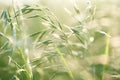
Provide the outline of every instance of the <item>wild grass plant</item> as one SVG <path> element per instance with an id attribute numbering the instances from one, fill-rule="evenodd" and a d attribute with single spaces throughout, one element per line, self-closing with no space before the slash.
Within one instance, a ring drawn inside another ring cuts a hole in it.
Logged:
<path id="1" fill-rule="evenodd" d="M 77 1 L 72 2 L 74 12 L 71 11 L 67 8 L 65 8 L 66 14 L 68 14 L 73 20 L 74 18 L 74 23 L 71 25 L 67 25 L 61 22 L 60 21 L 52 11 L 48 8 L 44 7 L 40 5 L 25 5 L 22 7 L 18 6 L 20 5 L 15 5 L 14 3 L 6 9 L 1 12 L 0 21 L 0 59 L 1 57 L 0 64 L 0 79 L 3 80 L 106 80 L 106 74 L 109 69 L 114 69 L 108 66 L 108 59 L 110 54 L 109 49 L 110 48 L 109 41 L 110 36 L 106 33 L 104 31 L 98 30 L 92 30 L 87 27 L 92 26 L 92 22 L 94 22 L 96 8 L 97 7 L 93 6 L 92 2 L 88 0 L 84 10 L 82 12 L 76 2 Z M 104 45 L 102 49 L 96 49 L 103 53 L 105 57 L 102 63 L 98 60 L 93 58 L 98 53 L 99 55 L 99 51 L 95 52 L 90 48 L 96 46 L 95 42 L 97 41 L 98 37 L 102 37 L 102 40 Z M 30 20 L 35 20 L 35 22 L 39 22 L 41 24 L 36 25 L 30 30 L 29 26 L 28 26 L 26 22 Z M 33 30 L 37 27 L 37 28 L 41 27 L 36 31 Z M 87 24 L 91 23 L 89 26 Z M 103 41 L 108 40 L 105 42 Z"/>

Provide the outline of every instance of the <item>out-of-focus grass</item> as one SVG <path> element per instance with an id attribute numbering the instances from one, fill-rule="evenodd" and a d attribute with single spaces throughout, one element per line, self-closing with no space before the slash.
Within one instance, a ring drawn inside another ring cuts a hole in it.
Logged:
<path id="1" fill-rule="evenodd" d="M 120 44 L 119 46 L 120 40 L 120 33 L 119 28 L 120 30 L 119 24 L 120 26 L 119 20 L 120 16 L 119 14 L 120 0 L 92 0 L 92 6 L 88 1 L 88 5 L 84 0 L 79 0 L 76 4 L 76 6 L 74 2 L 73 5 L 70 1 L 56 0 L 49 1 L 47 0 L 41 0 L 39 6 L 29 5 L 31 6 L 25 9 L 34 9 L 39 8 L 44 10 L 40 11 L 34 10 L 29 12 L 29 10 L 23 11 L 23 13 L 19 12 L 19 8 L 14 10 L 18 11 L 18 18 L 19 24 L 16 23 L 16 19 L 13 18 L 14 14 L 11 9 L 7 8 L 6 12 L 10 11 L 12 18 L 12 22 L 9 23 L 15 23 L 13 26 L 16 30 L 16 41 L 12 34 L 15 33 L 13 28 L 8 25 L 5 30 L 5 21 L 2 19 L 0 22 L 0 80 L 64 80 L 72 80 L 71 75 L 76 80 L 119 80 L 120 69 L 119 62 Z M 109 32 L 110 38 L 110 45 L 106 41 L 106 37 L 108 36 L 107 32 Z M 2 6 L 0 12 L 1 14 L 6 8 Z M 23 32 L 20 31 L 19 28 L 22 28 Z M 43 7 L 44 6 L 50 9 L 49 10 Z M 17 24 L 18 29 L 14 27 Z M 12 29 L 14 32 L 10 33 Z M 25 7 L 21 7 L 22 10 Z M 31 77 L 33 73 L 33 79 Z M 25 14 L 28 12 L 30 14 Z M 85 17 L 87 19 L 84 21 Z M 27 39 L 27 45 L 26 41 Z M 94 13 L 95 10 L 95 15 Z M 56 50 L 57 47 L 57 52 Z"/>

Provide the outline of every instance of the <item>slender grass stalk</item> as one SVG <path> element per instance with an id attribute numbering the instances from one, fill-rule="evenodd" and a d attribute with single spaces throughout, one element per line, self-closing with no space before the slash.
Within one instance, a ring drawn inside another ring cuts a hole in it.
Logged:
<path id="1" fill-rule="evenodd" d="M 73 80 L 75 80 L 73 74 L 68 65 L 65 59 L 57 46 L 55 46 L 55 48 L 57 52 L 58 53 L 61 60 L 63 64 L 67 70 L 69 75 L 72 79 Z"/>
<path id="2" fill-rule="evenodd" d="M 103 67 L 103 75 L 102 73 L 103 77 L 102 75 L 102 80 L 106 80 L 103 78 L 105 78 L 105 74 L 104 76 L 106 69 L 106 67 L 108 62 L 109 54 L 110 42 L 110 36 L 106 36 L 106 41 L 105 54 L 105 63 Z"/>
<path id="3" fill-rule="evenodd" d="M 15 51 L 17 50 L 20 55 L 20 58 L 22 62 L 23 60 L 22 64 L 23 62 L 23 67 L 21 66 L 19 66 L 25 70 L 25 73 L 23 73 L 27 80 L 33 80 L 32 75 L 33 77 L 32 72 L 32 70 L 28 56 L 28 55 L 25 51 L 27 48 L 26 44 L 27 46 L 27 38 L 26 38 L 23 43 L 23 44 L 22 48 L 21 46 L 19 46 L 15 43 L 16 44 L 12 46 L 13 48 L 13 53 L 17 52 Z M 17 26 L 14 25 L 14 23 L 17 23 L 18 27 L 24 26 L 23 20 L 20 26 L 18 23 L 18 19 L 16 16 L 15 19 L 11 19 L 13 18 L 12 13 L 8 10 L 7 9 L 8 18 L 10 18 L 10 19 L 9 23 L 10 21 L 11 33 L 12 38 L 16 43 L 18 39 L 16 35 L 17 35 Z M 13 10 L 13 15 L 16 15 L 16 12 L 15 7 L 17 6 L 14 6 L 15 2 L 14 4 L 14 0 L 12 0 L 12 5 L 13 5 L 11 9 Z M 24 34 L 26 33 L 25 30 L 21 29 L 23 30 L 23 34 L 21 32 L 18 37 L 21 37 L 21 35 L 26 35 Z M 20 17 L 24 17 L 23 16 L 21 11 Z M 19 63 L 16 62 L 16 64 L 20 65 L 19 64 Z M 22 76 L 22 73 L 20 73 L 20 76 Z M 20 69 L 19 67 L 18 70 Z"/>

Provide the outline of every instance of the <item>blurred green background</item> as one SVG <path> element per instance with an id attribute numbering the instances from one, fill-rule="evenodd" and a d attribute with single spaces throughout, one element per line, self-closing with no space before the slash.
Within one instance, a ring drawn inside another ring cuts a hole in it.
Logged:
<path id="1" fill-rule="evenodd" d="M 71 56 L 65 56 L 65 59 L 70 69 L 73 74 L 75 80 L 120 80 L 120 0 L 91 0 L 91 4 L 93 9 L 95 9 L 95 13 L 93 16 L 94 18 L 85 22 L 85 26 L 89 32 L 90 37 L 93 41 L 87 50 L 83 48 L 79 48 L 79 44 L 78 40 L 72 36 L 70 41 L 75 45 L 70 46 L 73 51 L 73 55 Z M 25 2 L 20 4 L 22 9 L 24 4 L 28 4 L 32 6 L 36 5 L 40 5 L 40 7 L 45 7 L 49 8 L 51 12 L 53 12 L 61 24 L 69 26 L 77 26 L 78 22 L 72 17 L 67 13 L 71 13 L 77 17 L 79 16 L 83 18 L 89 13 L 85 12 L 86 7 L 89 7 L 85 0 L 77 0 L 77 4 L 80 11 L 80 15 L 77 15 L 74 10 L 74 4 L 72 4 L 70 0 L 40 0 L 37 2 Z M 34 63 L 32 65 L 40 63 L 40 66 L 33 68 L 33 80 L 72 80 L 70 76 L 64 68 L 60 61 L 57 61 L 58 57 L 54 57 L 55 61 L 50 62 L 43 59 L 43 62 L 41 62 L 41 58 Z M 16 73 L 17 67 L 12 63 L 9 64 L 9 58 L 7 52 L 3 54 L 1 48 L 2 45 L 7 41 L 6 38 L 0 37 L 0 80 L 18 80 L 20 79 L 16 79 L 12 78 L 14 77 Z M 29 19 L 25 19 L 24 22 L 25 25 L 22 27 L 26 33 L 26 34 L 30 34 L 41 31 L 45 29 L 47 24 L 44 24 L 44 21 L 38 18 L 33 18 Z M 33 38 L 28 40 L 28 44 L 27 47 L 30 48 L 29 57 L 31 61 L 40 57 L 45 47 L 38 49 L 33 50 L 31 46 L 36 37 Z M 2 11 L 8 9 L 12 4 L 6 0 L 6 2 L 0 1 L 0 14 L 2 14 Z M 21 65 L 23 64 L 21 59 L 20 58 L 20 54 L 16 51 L 13 55 L 13 59 Z M 106 35 L 111 36 L 110 39 L 110 43 L 108 55 L 105 54 L 106 44 Z M 62 42 L 58 40 L 52 38 L 50 34 L 48 33 L 46 34 L 47 38 L 44 39 L 52 39 L 57 43 L 55 44 L 62 44 L 58 46 L 63 46 Z M 39 14 L 44 17 L 47 14 L 41 13 L 33 12 L 29 14 L 24 16 L 26 18 L 30 16 L 30 15 Z M 0 20 L 0 32 L 4 32 L 3 29 L 4 24 Z M 52 53 L 51 45 L 49 50 L 49 45 L 45 51 L 49 51 L 49 55 L 50 54 L 54 53 L 54 51 Z M 62 47 L 60 48 L 63 53 L 67 53 L 66 47 Z M 10 44 L 9 46 L 4 49 L 8 49 L 12 46 Z M 20 41 L 23 35 L 19 36 L 19 34 L 18 34 Z M 9 37 L 9 30 L 10 32 L 9 28 L 7 34 Z M 51 56 L 55 56 L 53 54 L 49 57 L 51 60 Z M 22 78 L 19 80 L 25 80 L 25 78 Z M 57 32 L 59 35 L 59 32 L 55 31 L 57 35 Z M 66 11 L 67 8 L 70 11 Z M 19 43 L 21 44 L 20 47 L 23 43 Z M 64 46 L 68 46 L 70 45 L 66 45 Z M 22 76 L 24 77 L 24 73 Z M 78 45 L 76 48 L 77 43 Z M 43 52 L 46 53 L 48 52 Z M 103 77 L 104 74 L 104 79 Z"/>

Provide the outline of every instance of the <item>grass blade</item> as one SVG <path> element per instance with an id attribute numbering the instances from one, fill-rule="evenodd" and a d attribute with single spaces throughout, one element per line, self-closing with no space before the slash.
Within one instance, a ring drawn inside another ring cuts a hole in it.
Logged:
<path id="1" fill-rule="evenodd" d="M 73 80 L 75 80 L 72 72 L 68 66 L 68 65 L 65 59 L 57 46 L 55 46 L 56 51 L 59 55 L 61 60 L 68 72 L 68 73 L 72 79 Z"/>

